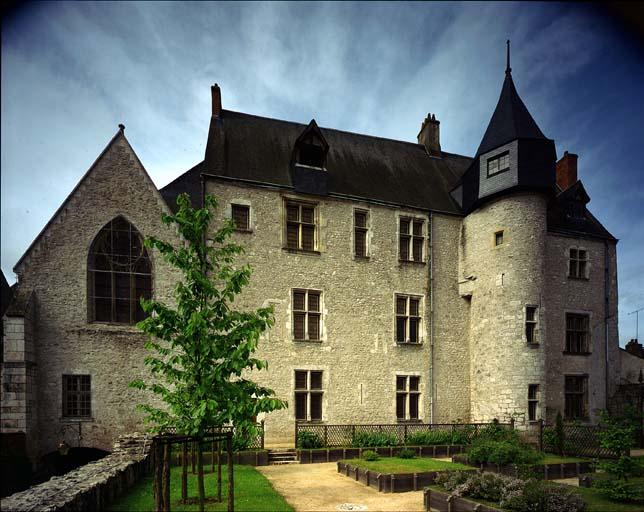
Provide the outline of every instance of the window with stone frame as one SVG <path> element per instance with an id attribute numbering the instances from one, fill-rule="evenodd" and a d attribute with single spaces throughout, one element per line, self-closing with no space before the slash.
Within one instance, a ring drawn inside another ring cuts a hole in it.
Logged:
<path id="1" fill-rule="evenodd" d="M 368 230 L 369 210 L 354 209 L 354 255 L 359 258 L 364 258 L 368 257 Z"/>
<path id="2" fill-rule="evenodd" d="M 236 204 L 232 203 L 231 206 L 231 217 L 235 225 L 235 231 L 246 232 L 251 231 L 250 224 L 250 206 L 246 205 Z"/>
<path id="3" fill-rule="evenodd" d="M 404 343 L 413 344 L 419 344 L 422 342 L 421 335 L 421 314 L 420 310 L 421 304 L 421 297 L 415 296 L 396 294 L 395 299 L 396 333 L 396 342 L 400 344 Z"/>
<path id="4" fill-rule="evenodd" d="M 399 260 L 406 262 L 415 262 L 420 263 L 424 262 L 425 243 L 424 230 L 425 219 L 406 217 L 399 217 Z"/>
<path id="5" fill-rule="evenodd" d="M 540 390 L 539 384 L 528 384 L 528 421 L 537 421 L 539 418 L 539 412 Z"/>
<path id="6" fill-rule="evenodd" d="M 590 332 L 589 331 L 589 315 L 587 314 L 566 313 L 566 341 L 565 352 L 572 354 L 587 354 L 590 352 L 589 347 Z"/>
<path id="7" fill-rule="evenodd" d="M 295 387 L 294 392 L 295 398 L 295 416 L 297 421 L 322 421 L 323 383 L 323 372 L 319 370 L 295 370 Z"/>
<path id="8" fill-rule="evenodd" d="M 287 249 L 314 252 L 317 247 L 317 205 L 310 203 L 303 203 L 289 200 L 285 201 L 286 217 L 286 228 L 285 237 Z"/>
<path id="9" fill-rule="evenodd" d="M 586 250 L 575 248 L 570 248 L 569 253 L 569 272 L 568 277 L 575 279 L 587 279 L 587 275 L 588 255 Z"/>
<path id="10" fill-rule="evenodd" d="M 565 397 L 564 418 L 567 420 L 584 420 L 588 419 L 588 375 L 565 375 Z"/>
<path id="11" fill-rule="evenodd" d="M 490 177 L 505 171 L 510 168 L 509 152 L 506 151 L 487 160 L 487 176 Z"/>
<path id="12" fill-rule="evenodd" d="M 537 332 L 538 320 L 538 306 L 526 306 L 525 311 L 525 330 L 526 342 L 529 344 L 537 344 L 538 342 Z"/>
<path id="13" fill-rule="evenodd" d="M 420 377 L 412 375 L 396 375 L 396 417 L 398 421 L 418 421 L 420 412 Z"/>
<path id="14" fill-rule="evenodd" d="M 296 289 L 292 293 L 293 337 L 295 341 L 320 341 L 322 328 L 321 297 L 321 292 L 316 290 Z"/>
<path id="15" fill-rule="evenodd" d="M 141 236 L 134 226 L 125 219 L 119 216 L 108 223 L 101 229 L 91 245 L 88 258 L 88 298 L 89 320 L 95 322 L 133 324 L 145 318 L 145 314 L 140 304 L 140 298 L 150 299 L 152 295 L 152 283 L 151 264 Z"/>
<path id="16" fill-rule="evenodd" d="M 62 396 L 63 400 L 62 407 L 62 416 L 66 418 L 87 418 L 91 417 L 91 375 L 62 375 Z"/>

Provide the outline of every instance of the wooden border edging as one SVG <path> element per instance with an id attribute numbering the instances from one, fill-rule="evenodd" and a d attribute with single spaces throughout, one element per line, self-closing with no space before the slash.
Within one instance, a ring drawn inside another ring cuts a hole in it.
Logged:
<path id="1" fill-rule="evenodd" d="M 503 509 L 491 507 L 466 498 L 451 496 L 450 494 L 441 492 L 426 488 L 423 493 L 423 503 L 425 512 L 430 512 L 431 509 L 440 512 L 498 512 Z"/>
<path id="2" fill-rule="evenodd" d="M 414 491 L 432 484 L 440 471 L 409 473 L 402 473 L 388 474 L 371 471 L 339 461 L 337 461 L 337 472 L 380 492 L 389 493 L 394 493 Z M 462 471 L 476 472 L 476 469 Z"/>
<path id="3" fill-rule="evenodd" d="M 428 458 L 448 456 L 451 454 L 460 454 L 464 452 L 466 446 L 460 445 L 431 445 L 429 446 L 408 446 L 386 447 L 367 447 L 353 448 L 353 447 L 310 449 L 296 449 L 297 458 L 301 464 L 335 462 L 349 458 L 361 458 L 363 450 L 373 450 L 381 456 L 386 457 L 397 456 L 402 449 L 410 449 L 414 451 L 417 456 Z"/>
<path id="4" fill-rule="evenodd" d="M 587 473 L 591 473 L 595 471 L 594 463 L 591 461 L 560 463 L 548 464 L 533 464 L 519 465 L 515 464 L 505 465 L 500 465 L 492 463 L 483 463 L 477 464 L 468 462 L 466 454 L 460 454 L 452 457 L 452 462 L 465 464 L 476 467 L 481 470 L 501 474 L 518 478 L 521 476 L 527 476 L 526 473 L 531 472 L 531 477 L 539 479 L 548 480 L 579 477 L 577 476 Z"/>

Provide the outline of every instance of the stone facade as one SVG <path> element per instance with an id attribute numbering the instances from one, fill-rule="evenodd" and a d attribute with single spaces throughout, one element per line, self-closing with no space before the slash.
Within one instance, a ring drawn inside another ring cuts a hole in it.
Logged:
<path id="1" fill-rule="evenodd" d="M 620 365 L 632 373 L 617 347 L 617 278 L 615 240 L 606 232 L 569 235 L 549 227 L 555 191 L 553 143 L 518 135 L 485 149 L 476 161 L 439 152 L 438 121 L 423 126 L 434 131 L 417 145 L 373 138 L 361 142 L 354 133 L 342 145 L 351 165 L 356 166 L 385 147 L 422 172 L 410 175 L 426 184 L 428 171 L 434 172 L 432 185 L 424 191 L 454 210 L 425 208 L 330 191 L 341 180 L 322 167 L 294 164 L 270 183 L 226 175 L 223 170 L 232 136 L 253 129 L 253 124 L 227 126 L 220 105 L 213 109 L 212 138 L 223 142 L 211 168 L 168 186 L 191 191 L 194 205 L 201 199 L 201 186 L 220 201 L 214 224 L 231 217 L 233 204 L 250 207 L 249 230 L 232 235 L 247 251 L 238 261 L 253 266 L 252 279 L 236 303 L 244 310 L 274 305 L 276 325 L 261 338 L 257 356 L 268 361 L 268 369 L 250 375 L 290 405 L 265 417 L 266 443 L 292 443 L 295 423 L 295 371 L 322 371 L 322 423 L 397 423 L 397 376 L 419 377 L 419 420 L 426 423 L 510 421 L 513 417 L 522 428 L 528 428 L 528 387 L 538 385 L 536 418 L 550 421 L 565 408 L 565 375 L 587 376 L 587 419 L 594 422 L 619 382 Z M 142 430 L 142 416 L 133 406 L 150 398 L 127 386 L 134 378 L 146 377 L 144 335 L 132 325 L 92 322 L 89 313 L 88 252 L 98 232 L 118 215 L 128 220 L 143 237 L 154 236 L 174 244 L 181 243 L 175 230 L 160 222 L 169 207 L 132 150 L 121 128 L 15 268 L 19 278 L 18 292 L 5 320 L 1 431 L 8 433 L 25 432 L 32 459 L 54 450 L 63 439 L 69 445 L 109 450 L 118 435 Z M 315 250 L 286 249 L 286 201 L 310 204 L 315 208 Z M 319 292 L 321 323 L 319 341 L 294 340 L 293 290 Z M 91 376 L 91 418 L 67 420 L 62 412 L 62 379 L 67 373 Z M 419 343 L 396 342 L 396 295 L 419 299 Z M 150 251 L 154 298 L 171 304 L 178 275 L 155 251 Z M 400 261 L 400 218 L 422 221 L 423 261 Z M 566 313 L 583 313 L 589 317 L 589 354 L 566 354 Z M 354 210 L 367 212 L 367 258 L 354 255 Z M 570 248 L 585 250 L 588 257 L 584 279 L 568 278 Z M 488 179 L 485 161 L 508 150 L 509 168 Z M 273 136 L 296 133 L 300 126 L 263 119 L 261 129 L 274 128 Z M 292 152 L 292 141 L 263 142 L 266 155 Z M 285 174 L 296 168 L 309 193 L 285 183 Z M 381 178 L 401 182 L 393 166 L 379 169 Z M 534 340 L 527 339 L 528 310 L 535 312 Z M 506 78 L 504 98 L 519 104 Z M 543 163 L 547 168 L 532 181 L 529 171 Z M 346 133 L 327 133 L 341 145 Z M 447 181 L 458 193 L 447 197 Z M 370 160 L 365 175 L 377 166 Z M 453 170 L 458 157 L 462 170 Z"/>

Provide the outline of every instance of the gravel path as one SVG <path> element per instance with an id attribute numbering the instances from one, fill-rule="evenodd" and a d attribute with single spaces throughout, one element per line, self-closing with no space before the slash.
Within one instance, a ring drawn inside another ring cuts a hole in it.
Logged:
<path id="1" fill-rule="evenodd" d="M 320 464 L 306 464 L 276 465 L 256 467 L 260 472 L 267 477 L 274 487 L 297 512 L 317 511 L 362 510 L 372 512 L 423 511 L 423 495 L 422 491 L 399 493 L 381 493 L 337 473 L 337 463 L 322 463 Z M 347 504 L 360 505 L 364 507 L 341 507 Z"/>

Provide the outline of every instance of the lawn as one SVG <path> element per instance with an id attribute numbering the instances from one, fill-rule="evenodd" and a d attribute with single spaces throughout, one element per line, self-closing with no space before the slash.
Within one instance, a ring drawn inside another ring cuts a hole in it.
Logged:
<path id="1" fill-rule="evenodd" d="M 268 480 L 252 466 L 234 465 L 234 483 L 235 501 L 234 506 L 236 511 L 270 512 L 275 511 L 293 511 L 293 509 L 272 486 Z M 152 476 L 145 478 L 107 508 L 111 512 L 128 512 L 135 511 L 139 512 L 154 511 L 153 484 Z M 171 471 L 171 508 L 172 512 L 181 511 L 198 511 L 198 503 L 188 505 L 180 503 L 181 491 L 181 467 L 174 467 Z M 226 467 L 222 467 L 222 503 L 206 502 L 206 511 L 227 511 L 227 476 Z M 214 496 L 216 492 L 216 473 L 206 473 L 205 478 L 206 496 Z M 197 497 L 197 476 L 188 473 L 188 495 L 192 498 Z"/>
<path id="2" fill-rule="evenodd" d="M 600 494 L 599 489 L 589 488 L 580 488 L 575 489 L 581 496 L 587 504 L 587 512 L 642 512 L 644 508 L 643 504 L 632 504 L 616 502 L 609 499 Z M 634 483 L 641 482 L 642 487 L 644 484 L 644 478 L 633 478 L 628 481 Z"/>
<path id="3" fill-rule="evenodd" d="M 368 470 L 387 474 L 394 473 L 409 473 L 469 469 L 475 469 L 467 465 L 429 458 L 422 458 L 404 459 L 397 457 L 389 457 L 374 461 L 367 461 L 363 459 L 348 459 L 343 462 L 348 464 L 361 467 Z"/>
<path id="4" fill-rule="evenodd" d="M 586 462 L 591 459 L 585 458 L 561 456 L 553 454 L 545 454 L 545 458 L 537 464 L 556 464 L 567 463 Z"/>

